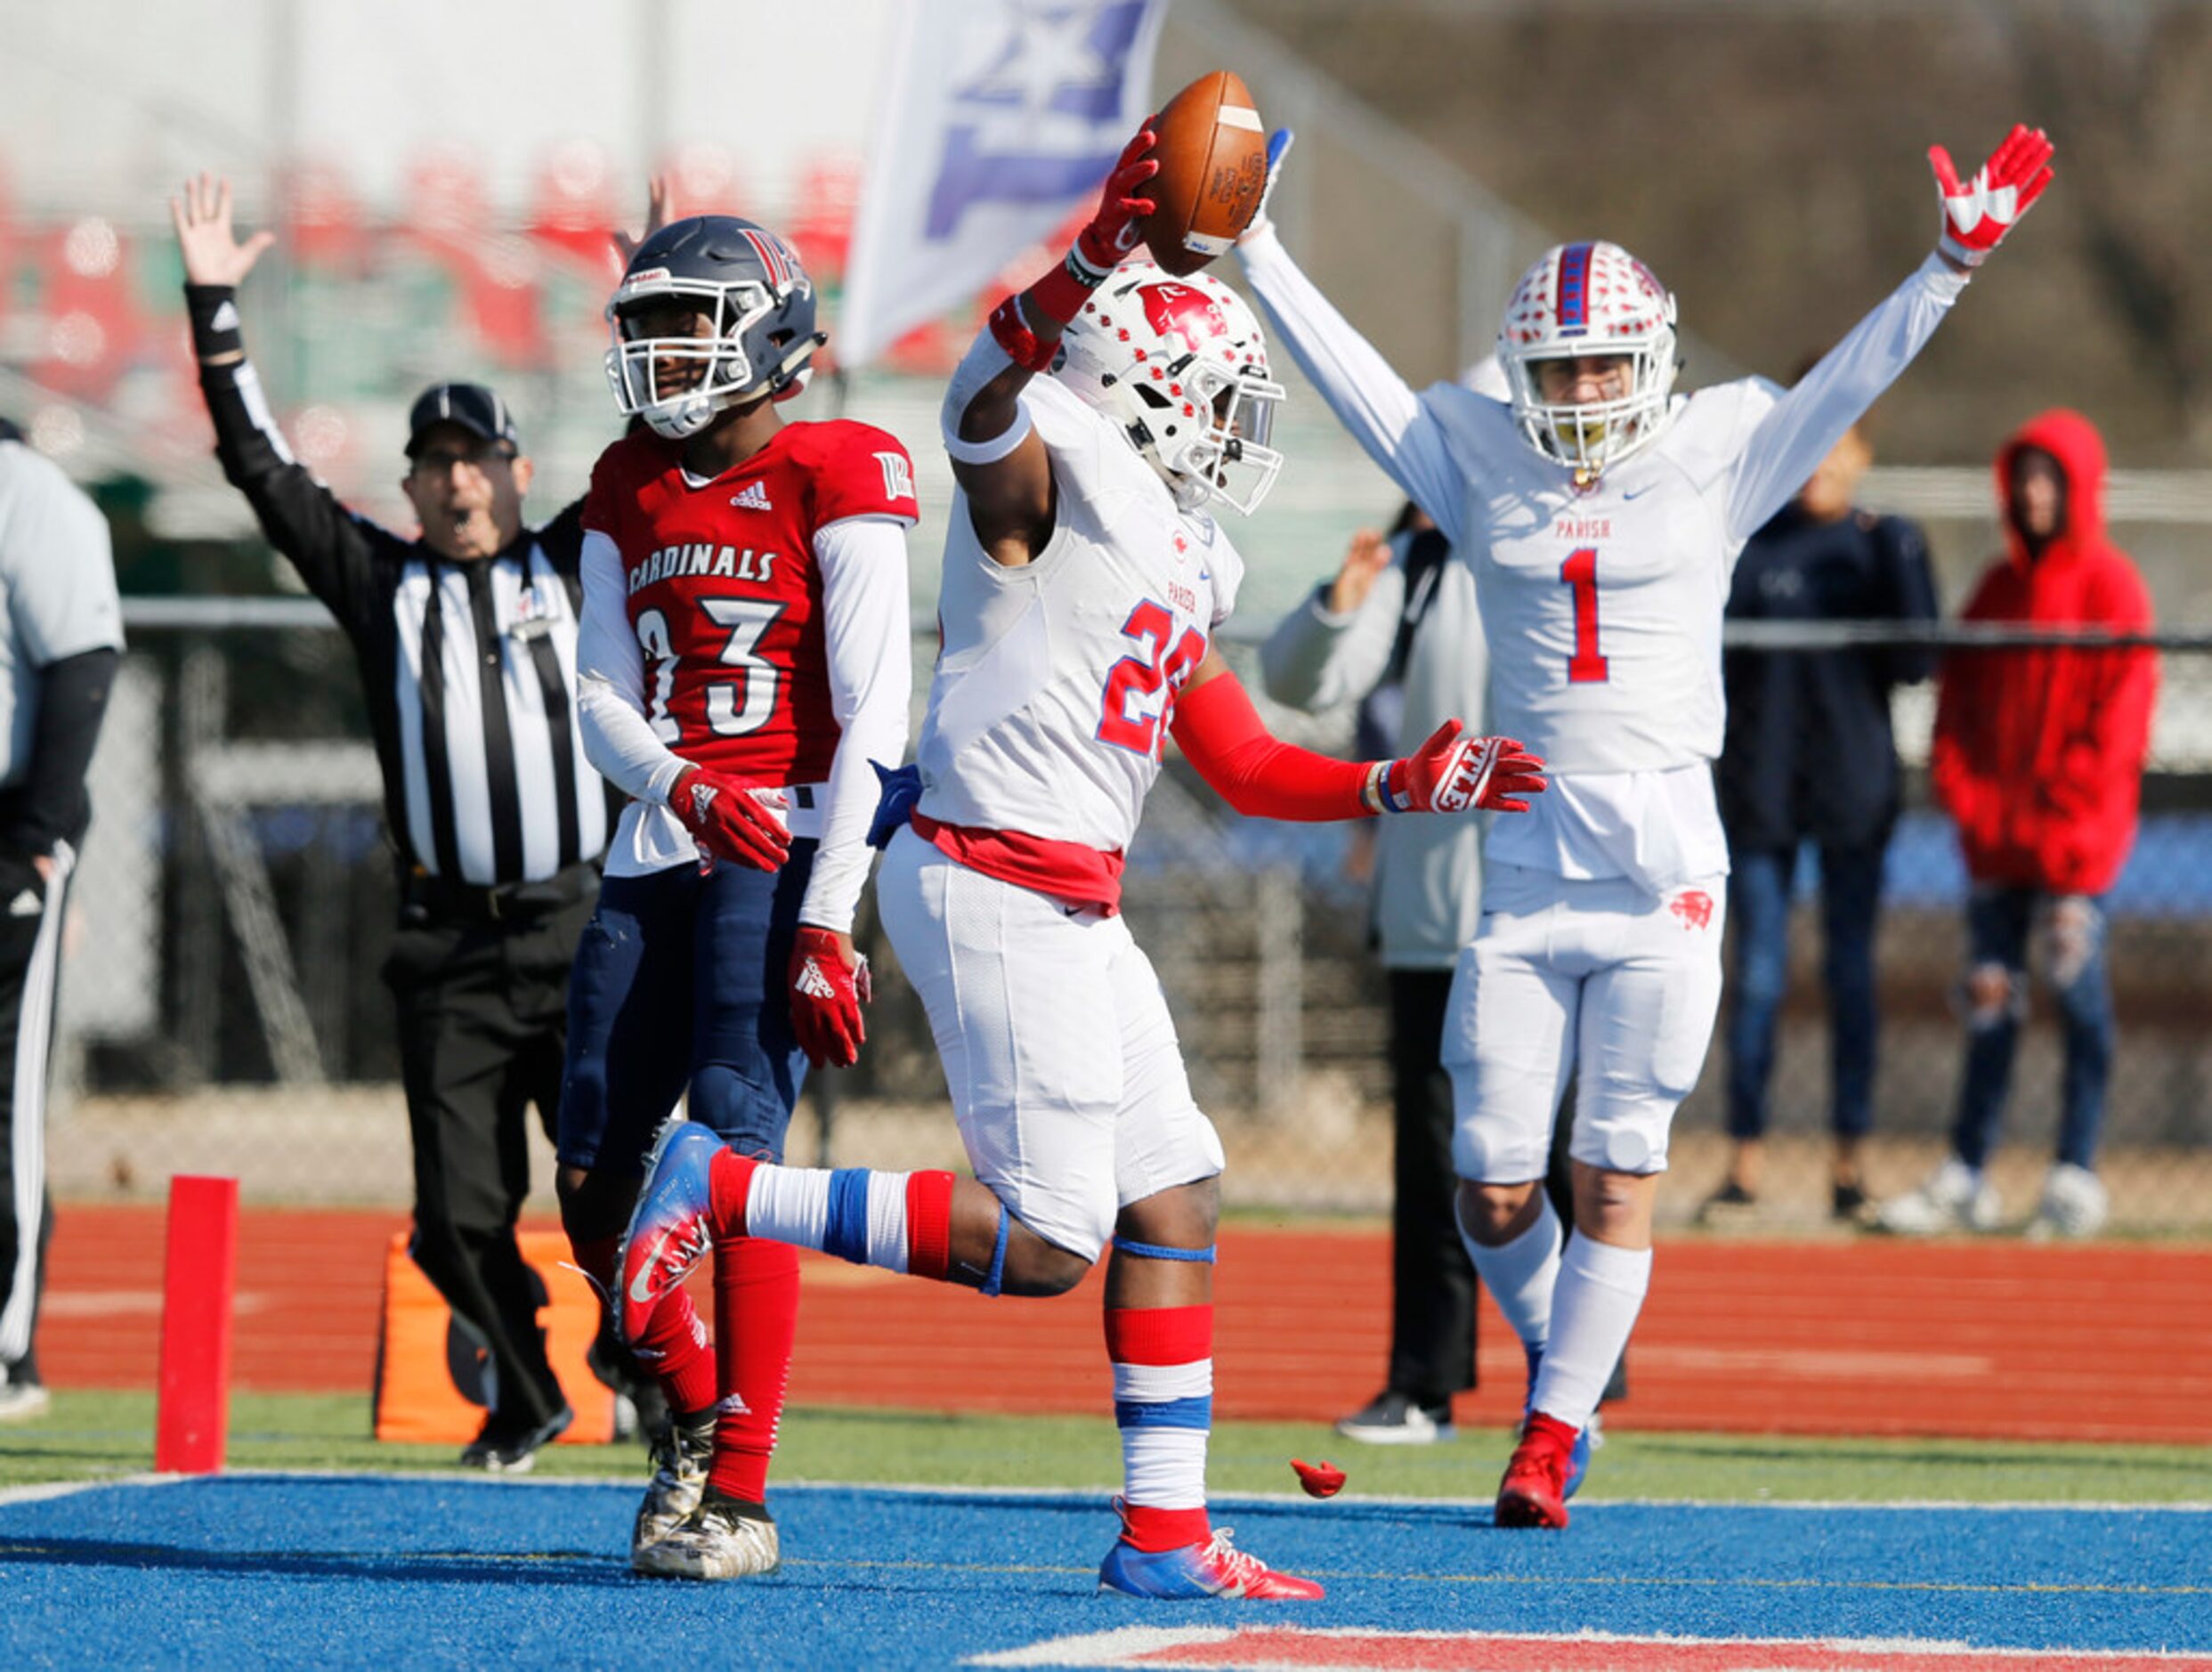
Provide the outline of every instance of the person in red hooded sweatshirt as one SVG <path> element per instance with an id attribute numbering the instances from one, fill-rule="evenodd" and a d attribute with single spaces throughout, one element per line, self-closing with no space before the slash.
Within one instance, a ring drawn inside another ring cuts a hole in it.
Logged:
<path id="1" fill-rule="evenodd" d="M 2062 1018 L 2065 1057 L 2059 1145 L 2030 1235 L 2080 1237 L 2102 1228 L 2109 1204 L 2094 1168 L 2114 1040 L 2103 899 L 2120 873 L 2135 837 L 2142 775 L 2157 686 L 2156 654 L 2150 647 L 2038 647 L 1951 652 L 1942 668 L 1932 757 L 1933 794 L 1956 821 L 1972 888 L 1967 909 L 1968 966 L 1961 994 L 1967 1043 L 1950 1157 L 1924 1186 L 1884 1205 L 1881 1222 L 1906 1233 L 1993 1229 L 2002 1209 L 1983 1172 L 1999 1132 L 2019 1027 L 2026 1011 L 2030 939 L 2038 927 L 2045 973 Z M 1966 621 L 2145 632 L 2152 624 L 2149 592 L 2131 560 L 2107 540 L 2102 504 L 2107 455 L 2098 431 L 2080 414 L 2060 409 L 2037 417 L 2007 441 L 1995 461 L 2008 548 L 1983 574 L 1962 615 Z"/>

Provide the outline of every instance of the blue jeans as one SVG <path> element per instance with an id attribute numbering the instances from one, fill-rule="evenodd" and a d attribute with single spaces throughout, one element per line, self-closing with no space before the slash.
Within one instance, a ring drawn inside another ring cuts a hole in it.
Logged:
<path id="1" fill-rule="evenodd" d="M 1727 1127 L 1731 1138 L 1750 1141 L 1764 1135 L 1778 1020 L 1787 983 L 1788 917 L 1797 849 L 1743 849 L 1731 854 L 1730 913 L 1736 960 L 1728 1029 Z M 1831 1021 L 1831 1125 L 1838 1137 L 1858 1138 L 1869 1132 L 1877 1029 L 1874 962 L 1874 943 L 1887 835 L 1872 842 L 1849 847 L 1819 846 L 1825 977 Z"/>
<path id="2" fill-rule="evenodd" d="M 2115 1039 L 2102 899 L 2081 896 L 2059 897 L 2025 887 L 1975 887 L 1968 904 L 1967 1041 L 1953 1141 L 1957 1157 L 1971 1168 L 1982 1168 L 1998 1139 L 2021 1022 L 2026 1014 L 2028 948 L 2030 930 L 2040 911 L 2049 938 L 2047 978 L 2059 1004 L 2065 1055 L 2057 1160 L 2094 1170 Z M 1988 990 L 1975 992 L 1978 978 Z"/>
<path id="3" fill-rule="evenodd" d="M 560 1114 L 559 1157 L 563 1165 L 641 1177 L 654 1131 L 688 1088 L 690 1118 L 708 1125 L 742 1153 L 778 1161 L 807 1064 L 791 1033 L 787 968 L 816 843 L 801 839 L 779 872 L 766 873 L 725 861 L 703 878 L 690 863 L 639 877 L 607 878 L 577 951 L 569 994 L 568 1049 Z"/>

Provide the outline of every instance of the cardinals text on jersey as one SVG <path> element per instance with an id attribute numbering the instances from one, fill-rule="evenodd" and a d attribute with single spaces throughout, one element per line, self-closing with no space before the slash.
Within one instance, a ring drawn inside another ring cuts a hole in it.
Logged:
<path id="1" fill-rule="evenodd" d="M 912 524 L 917 515 L 910 457 L 892 435 L 867 425 L 839 421 L 788 424 L 754 456 L 709 482 L 694 478 L 680 466 L 677 447 L 641 433 L 610 446 L 596 468 L 583 521 L 615 541 L 624 565 L 628 613 L 644 656 L 648 719 L 660 741 L 684 759 L 758 784 L 812 783 L 826 779 L 840 734 L 831 707 L 814 533 L 827 524 L 855 516 L 888 516 Z"/>

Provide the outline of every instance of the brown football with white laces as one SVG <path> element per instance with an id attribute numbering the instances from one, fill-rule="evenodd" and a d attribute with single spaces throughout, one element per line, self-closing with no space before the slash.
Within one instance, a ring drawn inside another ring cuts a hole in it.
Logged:
<path id="1" fill-rule="evenodd" d="M 1145 189 L 1157 207 L 1138 224 L 1155 261 L 1169 273 L 1184 277 L 1229 250 L 1255 214 L 1266 184 L 1266 130 L 1248 88 L 1235 73 L 1220 69 L 1200 77 L 1178 93 L 1160 114 L 1154 152 L 1161 169 Z"/>

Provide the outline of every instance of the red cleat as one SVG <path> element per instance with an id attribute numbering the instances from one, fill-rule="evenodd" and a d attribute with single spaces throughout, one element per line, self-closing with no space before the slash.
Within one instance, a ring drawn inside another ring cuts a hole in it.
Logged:
<path id="1" fill-rule="evenodd" d="M 1566 1502 L 1566 1486 L 1578 1431 L 1549 1416 L 1538 1412 L 1529 1416 L 1505 1472 L 1495 1505 L 1495 1522 L 1499 1527 L 1567 1528 L 1570 1517 Z"/>

